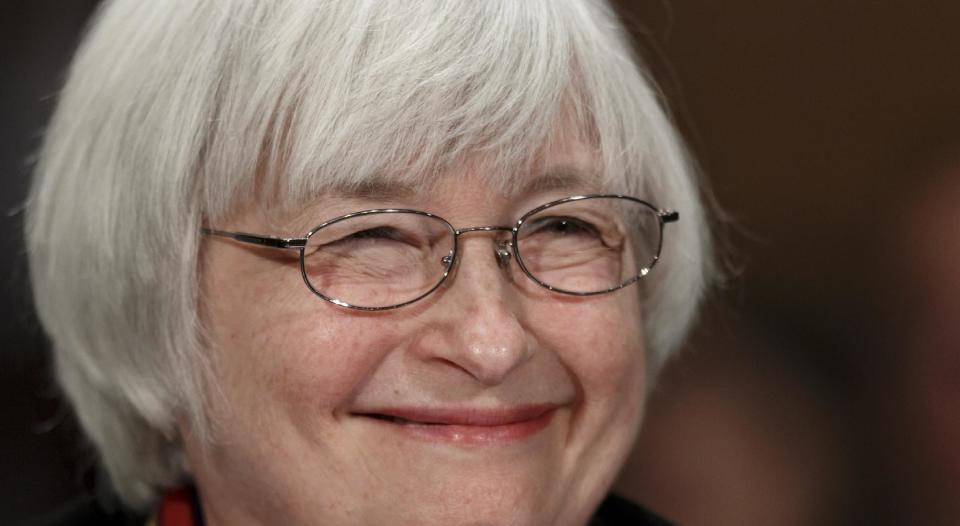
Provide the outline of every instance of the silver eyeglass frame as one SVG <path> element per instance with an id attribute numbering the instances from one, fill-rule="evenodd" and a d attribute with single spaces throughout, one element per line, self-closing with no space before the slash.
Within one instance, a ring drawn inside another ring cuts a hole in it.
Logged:
<path id="1" fill-rule="evenodd" d="M 664 224 L 679 221 L 679 212 L 672 210 L 658 208 L 646 201 L 630 196 L 618 194 L 589 194 L 572 196 L 552 201 L 538 206 L 522 215 L 513 226 L 480 226 L 457 229 L 445 219 L 435 214 L 413 209 L 391 208 L 363 210 L 335 217 L 312 228 L 304 237 L 288 238 L 202 228 L 201 232 L 206 235 L 229 238 L 239 242 L 271 248 L 298 250 L 301 275 L 308 288 L 321 299 L 342 307 L 363 311 L 382 311 L 396 309 L 416 302 L 431 294 L 445 282 L 457 261 L 460 235 L 475 232 L 511 232 L 511 241 L 498 243 L 496 252 L 500 266 L 508 264 L 511 256 L 516 260 L 520 268 L 527 277 L 540 286 L 548 290 L 567 295 L 584 297 L 610 293 L 633 284 L 648 274 L 659 260 L 662 251 Z M 415 214 L 440 220 L 453 235 L 453 246 L 449 254 L 442 258 L 445 268 L 443 274 L 429 290 L 414 298 L 395 305 L 376 307 L 354 305 L 329 296 L 316 289 L 310 281 L 306 271 L 305 254 L 308 241 L 315 233 L 332 224 L 359 216 L 393 213 Z M 532 216 L 548 208 L 575 201 L 602 198 L 614 198 L 625 199 L 647 207 L 658 218 L 658 240 L 654 256 L 648 266 L 640 269 L 636 275 L 616 286 L 601 290 L 588 292 L 569 291 L 546 284 L 534 276 L 525 265 L 518 243 L 518 232 L 524 222 Z"/>

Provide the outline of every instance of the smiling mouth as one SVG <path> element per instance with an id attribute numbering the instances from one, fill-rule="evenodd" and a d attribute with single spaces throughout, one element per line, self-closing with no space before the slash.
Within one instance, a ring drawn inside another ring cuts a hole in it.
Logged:
<path id="1" fill-rule="evenodd" d="M 514 442 L 518 442 L 531 437 L 549 426 L 559 406 L 552 405 L 533 405 L 501 409 L 446 409 L 424 408 L 393 408 L 367 412 L 351 413 L 357 417 L 364 418 L 415 439 L 473 445 Z"/>

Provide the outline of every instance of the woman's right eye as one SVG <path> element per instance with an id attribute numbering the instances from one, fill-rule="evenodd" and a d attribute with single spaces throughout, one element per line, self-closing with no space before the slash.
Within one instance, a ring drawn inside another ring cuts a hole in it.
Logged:
<path id="1" fill-rule="evenodd" d="M 383 226 L 369 228 L 352 232 L 338 232 L 335 237 L 320 240 L 318 235 L 307 246 L 304 255 L 308 257 L 325 250 L 352 251 L 392 247 L 395 243 L 402 242 L 402 233 L 391 227 Z"/>
<path id="2" fill-rule="evenodd" d="M 355 232 L 342 238 L 337 242 L 345 242 L 367 240 L 398 240 L 398 234 L 396 230 L 390 227 L 375 227 Z"/>

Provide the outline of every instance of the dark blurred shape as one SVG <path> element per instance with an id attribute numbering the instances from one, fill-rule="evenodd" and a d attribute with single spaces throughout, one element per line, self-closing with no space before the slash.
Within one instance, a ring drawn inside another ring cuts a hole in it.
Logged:
<path id="1" fill-rule="evenodd" d="M 960 326 L 953 293 L 942 274 L 960 268 L 940 251 L 941 267 L 924 268 L 897 239 L 918 239 L 903 229 L 909 218 L 932 220 L 932 210 L 905 209 L 936 178 L 928 166 L 960 148 L 960 69 L 955 67 L 960 3 L 939 0 L 863 2 L 762 2 L 726 1 L 647 2 L 620 0 L 621 10 L 636 23 L 636 32 L 723 206 L 734 218 L 732 250 L 740 272 L 718 294 L 722 321 L 711 315 L 684 356 L 672 365 L 654 398 L 638 451 L 623 480 L 626 492 L 684 524 L 960 524 L 956 514 L 957 419 L 958 347 L 944 328 Z M 957 216 L 917 228 L 956 248 Z M 960 200 L 942 196 L 941 209 L 960 210 Z M 891 269 L 902 253 L 903 268 Z"/>
<path id="2" fill-rule="evenodd" d="M 27 191 L 30 169 L 30 159 L 39 146 L 42 129 L 54 105 L 55 97 L 85 21 L 97 2 L 90 0 L 38 0 L 27 2 L 3 2 L 0 6 L 0 67 L 3 73 L 0 83 L 0 219 L 0 324 L 0 484 L 4 491 L 0 499 L 0 524 L 11 524 L 57 506 L 77 494 L 91 470 L 92 458 L 84 449 L 69 410 L 59 397 L 50 373 L 45 339 L 32 310 L 22 238 L 22 204 Z"/>
<path id="3" fill-rule="evenodd" d="M 791 358 L 803 351 L 768 336 L 741 316 L 728 313 L 735 308 L 716 306 L 707 316 L 685 356 L 667 369 L 654 394 L 642 437 L 619 483 L 620 490 L 681 525 L 838 525 L 862 522 L 865 518 L 863 488 L 856 480 L 857 461 L 846 458 L 850 429 L 843 420 L 844 407 L 836 403 L 837 394 L 814 369 Z"/>
<path id="4" fill-rule="evenodd" d="M 935 525 L 960 525 L 960 366 L 960 161 L 960 147 L 958 143 L 956 161 L 937 171 L 937 178 L 906 194 L 904 202 L 898 205 L 895 218 L 878 238 L 878 255 L 884 255 L 888 279 L 877 287 L 880 300 L 885 307 L 884 323 L 878 326 L 884 337 L 887 354 L 872 390 L 872 398 L 877 401 L 877 461 L 885 469 L 886 491 L 901 498 L 888 512 L 904 523 Z"/>

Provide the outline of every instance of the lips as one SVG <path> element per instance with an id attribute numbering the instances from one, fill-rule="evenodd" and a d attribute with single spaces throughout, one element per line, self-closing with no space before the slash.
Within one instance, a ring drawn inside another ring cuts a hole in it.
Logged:
<path id="1" fill-rule="evenodd" d="M 403 407 L 386 408 L 353 413 L 357 417 L 366 418 L 379 425 L 386 426 L 392 430 L 414 438 L 436 441 L 446 441 L 468 444 L 476 444 L 519 441 L 530 437 L 547 427 L 550 423 L 558 407 L 554 405 L 526 405 L 506 408 L 485 409 L 467 408 L 437 408 Z"/>

